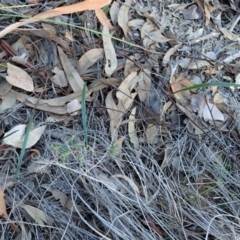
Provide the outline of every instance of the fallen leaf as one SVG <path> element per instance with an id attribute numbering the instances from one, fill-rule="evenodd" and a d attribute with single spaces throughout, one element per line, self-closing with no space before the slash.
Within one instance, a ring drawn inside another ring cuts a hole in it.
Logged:
<path id="1" fill-rule="evenodd" d="M 126 176 L 121 174 L 116 174 L 111 177 L 120 178 L 121 178 L 127 181 L 129 184 L 138 195 L 140 195 L 140 191 L 138 187 L 134 182 L 133 180 Z"/>
<path id="2" fill-rule="evenodd" d="M 113 91 L 110 91 L 107 95 L 105 102 L 110 119 L 110 129 L 112 138 L 112 142 L 114 143 L 117 141 L 118 137 L 118 128 L 120 124 L 121 120 L 122 113 L 119 111 L 117 106 L 115 102 L 114 101 L 112 94 Z"/>
<path id="3" fill-rule="evenodd" d="M 34 221 L 41 226 L 44 226 L 45 223 L 52 226 L 54 223 L 54 219 L 41 210 L 35 207 L 29 205 L 21 204 L 19 206 L 24 209 L 25 209 L 27 213 L 31 216 Z"/>
<path id="4" fill-rule="evenodd" d="M 119 111 L 123 112 L 127 111 L 132 104 L 136 95 L 137 95 L 137 92 L 133 93 L 131 93 L 131 91 L 135 86 L 138 81 L 137 72 L 132 72 L 120 85 L 116 94 L 116 96 L 118 100 L 118 107 L 117 105 Z"/>
<path id="5" fill-rule="evenodd" d="M 78 205 L 77 205 L 74 203 L 73 203 L 72 199 L 68 197 L 68 196 L 57 189 L 53 190 L 48 190 L 52 193 L 53 197 L 57 200 L 60 200 L 60 202 L 63 208 L 66 208 L 70 210 L 72 209 L 74 213 L 75 212 L 82 211 L 82 208 Z"/>
<path id="6" fill-rule="evenodd" d="M 176 51 L 182 46 L 182 43 L 180 43 L 175 46 L 169 49 L 166 53 L 163 58 L 162 64 L 164 65 L 162 66 L 165 66 L 169 63 L 170 59 L 170 58 L 175 52 Z"/>
<path id="7" fill-rule="evenodd" d="M 55 27 L 53 25 L 45 23 L 40 24 L 42 25 L 43 29 L 53 35 L 57 35 L 57 31 Z"/>
<path id="8" fill-rule="evenodd" d="M 110 35 L 109 30 L 105 27 L 103 27 L 102 34 L 103 32 L 103 37 L 102 35 L 103 40 L 104 50 L 106 59 L 105 70 L 106 73 L 108 77 L 110 77 L 117 67 L 117 59 L 114 47 L 113 46 L 111 38 L 108 36 Z"/>
<path id="9" fill-rule="evenodd" d="M 173 40 L 175 39 L 166 38 L 166 37 L 162 35 L 161 30 L 155 30 L 157 31 L 148 32 L 146 35 L 152 40 L 158 43 L 163 43 L 168 42 Z"/>
<path id="10" fill-rule="evenodd" d="M 144 102 L 147 98 L 147 97 L 149 94 L 151 86 L 151 80 L 150 76 L 151 74 L 150 70 L 146 69 L 145 68 L 142 72 L 141 71 L 139 75 L 138 88 L 138 95 L 141 101 Z"/>
<path id="11" fill-rule="evenodd" d="M 113 28 L 113 27 L 108 19 L 105 14 L 103 10 L 101 9 L 96 9 L 95 12 L 96 16 L 101 24 L 103 26 L 109 29 L 110 30 L 114 29 Z"/>
<path id="12" fill-rule="evenodd" d="M 20 64 L 24 66 L 26 65 L 28 58 L 24 53 L 22 55 L 18 56 L 14 56 L 12 57 L 12 61 L 18 64 Z"/>
<path id="13" fill-rule="evenodd" d="M 111 3 L 110 12 L 110 16 L 112 21 L 115 26 L 118 20 L 118 16 L 119 10 L 120 7 L 118 2 L 117 1 L 113 1 L 112 5 Z"/>
<path id="14" fill-rule="evenodd" d="M 0 96 L 4 95 L 9 91 L 11 90 L 12 86 L 12 85 L 7 82 L 6 79 L 0 78 Z"/>
<path id="15" fill-rule="evenodd" d="M 136 106 L 131 112 L 130 117 L 129 115 L 129 120 L 130 120 L 128 124 L 128 132 L 130 139 L 130 140 L 133 144 L 135 149 L 139 149 L 139 140 L 138 140 L 135 128 L 135 122 Z"/>
<path id="16" fill-rule="evenodd" d="M 184 17 L 184 19 L 189 19 L 191 20 L 198 19 L 202 18 L 202 13 L 201 13 L 196 5 L 193 5 L 189 7 L 188 8 L 183 10 L 182 13 Z"/>
<path id="17" fill-rule="evenodd" d="M 16 92 L 17 96 L 17 100 L 23 103 L 27 106 L 41 110 L 48 112 L 54 113 L 60 115 L 67 114 L 67 105 L 66 107 L 67 102 L 71 101 L 76 98 L 79 100 L 82 94 L 82 91 L 81 91 L 70 94 L 67 95 L 67 96 L 55 98 L 47 100 L 40 99 L 28 96 L 28 95 L 18 92 Z M 87 98 L 88 102 L 90 99 L 88 96 Z"/>
<path id="18" fill-rule="evenodd" d="M 65 51 L 70 52 L 69 43 L 63 39 L 59 37 L 55 36 L 57 35 L 52 34 L 48 31 L 43 29 L 37 29 L 19 28 L 21 29 L 17 29 L 13 31 L 18 33 L 17 34 L 25 35 L 36 36 L 43 38 L 49 39 L 50 40 L 54 42 L 58 45 L 62 47 Z M 54 44 L 53 46 L 55 46 Z"/>
<path id="19" fill-rule="evenodd" d="M 8 76 L 6 76 L 6 80 L 12 85 L 14 86 L 30 92 L 33 92 L 34 90 L 33 81 L 29 74 L 20 68 L 9 63 L 7 63 L 7 70 Z"/>
<path id="20" fill-rule="evenodd" d="M 191 69 L 192 70 L 201 68 L 210 66 L 210 63 L 204 60 L 200 60 L 187 58 L 184 58 L 179 60 L 178 64 L 183 68 Z"/>
<path id="21" fill-rule="evenodd" d="M 210 103 L 207 103 L 204 108 L 203 111 L 203 117 L 205 121 L 210 120 L 215 120 L 224 121 L 224 116 L 218 108 L 214 105 Z"/>
<path id="22" fill-rule="evenodd" d="M 9 222 L 11 227 L 14 231 L 18 232 L 21 230 L 10 220 L 6 210 L 6 205 L 4 197 L 4 193 L 2 189 L 0 187 L 0 216 L 2 217 Z"/>
<path id="23" fill-rule="evenodd" d="M 126 0 L 124 4 L 120 7 L 118 15 L 118 23 L 119 25 L 122 29 L 126 38 L 128 39 L 128 28 L 129 30 L 128 25 L 128 17 L 129 7 L 131 6 L 132 2 L 132 0 Z"/>
<path id="24" fill-rule="evenodd" d="M 21 124 L 19 124 L 11 129 L 11 130 L 5 133 L 4 136 L 3 143 L 9 145 L 19 148 L 22 148 L 22 145 L 25 137 L 25 133 L 27 125 Z M 43 126 L 36 128 L 30 131 L 29 136 L 27 143 L 26 148 L 29 148 L 36 144 L 37 142 L 40 138 L 44 131 L 46 127 L 46 125 L 43 125 Z"/>
<path id="25" fill-rule="evenodd" d="M 134 29 L 140 29 L 143 25 L 145 22 L 143 19 L 135 19 L 128 22 L 128 27 Z"/>
<path id="26" fill-rule="evenodd" d="M 80 105 L 79 100 L 75 99 L 73 100 L 67 104 L 67 109 L 68 113 L 72 115 L 73 116 L 78 114 L 78 113 L 77 111 L 81 109 L 81 103 Z"/>
<path id="27" fill-rule="evenodd" d="M 0 97 L 0 98 L 2 101 L 0 105 L 0 113 L 2 113 L 6 110 L 11 108 L 12 107 L 16 104 L 16 100 L 17 96 L 16 96 L 15 92 L 11 91 L 8 91 L 5 95 L 1 96 Z"/>
<path id="28" fill-rule="evenodd" d="M 62 65 L 69 83 L 71 86 L 74 92 L 77 92 L 82 90 L 83 88 L 84 82 L 77 71 L 72 65 L 70 61 L 68 59 L 66 55 L 60 47 L 58 47 L 59 58 L 60 58 Z"/>
<path id="29" fill-rule="evenodd" d="M 21 26 L 40 21 L 49 18 L 51 18 L 65 14 L 69 14 L 82 11 L 89 10 L 94 10 L 99 9 L 111 3 L 111 0 L 87 0 L 82 2 L 66 6 L 56 8 L 52 10 L 46 11 L 36 15 L 33 17 L 20 22 L 14 23 L 5 28 L 0 33 L 0 38 L 3 38 L 4 36 L 12 31 L 17 28 Z"/>
<path id="30" fill-rule="evenodd" d="M 103 52 L 104 52 L 102 48 L 96 48 L 88 51 L 80 58 L 78 62 L 78 66 L 79 74 L 82 75 L 86 72 L 86 70 L 94 64 L 102 57 L 103 57 Z"/>
<path id="31" fill-rule="evenodd" d="M 152 124 L 148 124 L 147 128 L 145 132 L 147 140 L 148 143 L 153 145 L 158 143 L 158 129 L 156 125 Z"/>
<path id="32" fill-rule="evenodd" d="M 52 82 L 58 86 L 62 87 L 66 87 L 68 85 L 68 81 L 65 74 L 63 70 L 59 69 L 59 67 L 55 66 L 53 70 L 51 71 L 56 74 L 50 78 Z"/>
<path id="33" fill-rule="evenodd" d="M 219 93 L 215 93 L 217 94 L 215 95 L 213 100 L 215 104 L 218 104 L 227 103 L 227 99 L 222 96 L 223 95 Z"/>

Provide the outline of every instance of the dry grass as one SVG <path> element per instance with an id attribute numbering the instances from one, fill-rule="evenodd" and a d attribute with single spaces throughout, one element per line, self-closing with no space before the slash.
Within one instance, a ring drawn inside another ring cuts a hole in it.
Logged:
<path id="1" fill-rule="evenodd" d="M 129 139 L 127 124 L 123 124 L 119 130 L 119 136 L 126 136 L 120 154 L 112 143 L 109 127 L 109 116 L 105 107 L 105 98 L 110 89 L 117 90 L 114 85 L 95 94 L 93 102 L 87 104 L 88 146 L 84 146 L 84 131 L 81 120 L 81 114 L 75 116 L 67 123 L 47 123 L 47 128 L 40 140 L 34 147 L 34 151 L 27 151 L 18 180 L 14 186 L 5 190 L 5 197 L 10 219 L 22 229 L 21 236 L 11 230 L 7 221 L 1 221 L 0 231 L 2 240 L 18 239 L 59 240 L 84 239 L 88 240 L 101 239 L 128 240 L 240 240 L 240 173 L 238 132 L 240 132 L 239 115 L 239 99 L 238 92 L 233 93 L 228 88 L 219 90 L 228 100 L 226 107 L 229 117 L 223 126 L 218 126 L 216 122 L 211 124 L 205 122 L 196 116 L 195 123 L 203 131 L 201 135 L 190 133 L 184 121 L 189 118 L 180 110 L 176 108 L 170 116 L 163 117 L 164 102 L 172 101 L 175 106 L 177 101 L 171 93 L 169 82 L 173 60 L 166 68 L 162 66 L 152 66 L 152 86 L 148 104 L 141 103 L 137 97 L 133 105 L 137 107 L 136 125 L 137 135 L 140 140 L 140 150 L 136 150 Z M 1 162 L 0 181 L 4 185 L 15 172 L 20 151 L 12 147 L 0 148 L 0 158 Z M 18 104 L 1 115 L 1 128 L 5 132 L 18 124 L 25 123 L 30 117 L 32 109 L 28 108 L 22 104 Z M 80 46 L 73 42 L 72 51 L 79 56 L 91 46 L 98 47 L 102 44 L 99 39 L 95 42 L 95 35 L 91 33 L 86 37 L 83 32 L 79 38 Z M 20 205 L 23 204 L 30 205 L 41 210 L 54 219 L 54 224 L 39 225 Z M 148 122 L 156 123 L 159 130 L 158 143 L 154 145 L 147 143 L 145 134 Z M 115 46 L 119 56 L 128 59 L 129 52 L 134 51 L 141 53 L 144 60 L 148 53 L 115 41 Z M 52 190 L 58 190 L 65 194 L 72 203 L 69 208 L 53 197 Z M 104 62 L 98 61 L 91 75 L 98 79 L 103 76 Z M 45 121 L 48 113 L 36 111 L 34 125 L 38 126 Z M 211 81 L 212 75 L 181 68 L 178 73 L 183 72 L 200 76 L 204 75 L 206 82 Z M 182 32 L 188 24 L 182 25 L 180 20 L 176 18 L 168 20 L 175 22 L 174 28 L 180 28 Z M 213 41 L 207 41 L 200 48 L 212 50 Z M 55 95 L 55 90 L 49 88 L 45 95 L 49 98 Z M 121 69 L 113 76 L 122 80 L 124 73 Z M 202 58 L 193 45 L 188 51 Z M 167 4 L 162 1 L 159 8 L 161 13 Z M 166 52 L 169 45 L 158 44 Z M 192 27 L 198 28 L 200 20 L 196 20 Z M 37 78 L 37 84 L 42 87 L 45 83 Z M 224 73 L 213 75 L 218 81 Z M 179 32 L 179 40 L 185 41 L 183 34 Z M 136 43 L 141 43 L 140 35 L 136 35 Z M 128 111 L 123 120 L 130 118 Z M 182 1 L 167 1 L 170 4 Z M 224 40 L 223 44 L 228 45 L 228 40 Z M 140 66 L 136 61 L 134 66 Z M 205 95 L 210 92 L 202 91 Z M 161 62 L 159 55 L 157 61 Z M 90 38 L 91 44 L 87 45 Z"/>

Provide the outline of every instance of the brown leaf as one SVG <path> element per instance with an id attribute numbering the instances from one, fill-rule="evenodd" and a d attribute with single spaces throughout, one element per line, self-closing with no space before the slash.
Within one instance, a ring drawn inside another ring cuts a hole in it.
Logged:
<path id="1" fill-rule="evenodd" d="M 23 89 L 27 91 L 32 92 L 34 91 L 33 81 L 29 74 L 20 68 L 9 63 L 7 63 L 8 70 L 7 68 L 7 70 L 8 76 L 6 76 L 6 80 L 12 85 L 19 88 Z"/>
<path id="2" fill-rule="evenodd" d="M 97 62 L 102 56 L 103 58 L 103 52 L 104 52 L 102 48 L 96 48 L 88 51 L 80 58 L 78 62 L 78 66 L 79 74 L 81 75 L 85 73 L 87 69 Z"/>
<path id="3" fill-rule="evenodd" d="M 79 99 L 80 99 L 82 92 L 83 91 L 79 91 L 68 95 L 64 97 L 55 98 L 47 100 L 44 100 L 28 96 L 28 95 L 19 92 L 15 93 L 17 94 L 17 100 L 23 103 L 27 106 L 41 110 L 57 114 L 61 115 L 64 114 L 68 114 L 66 103 L 76 98 Z M 89 100 L 89 98 L 86 99 Z"/>
<path id="4" fill-rule="evenodd" d="M 120 178 L 121 178 L 127 181 L 134 191 L 139 195 L 140 195 L 140 191 L 138 187 L 133 180 L 126 176 L 121 174 L 116 174 L 111 177 Z"/>
<path id="5" fill-rule="evenodd" d="M 16 94 L 12 91 L 8 91 L 6 94 L 0 97 L 2 101 L 0 105 L 0 113 L 2 113 L 6 110 L 11 108 L 12 107 L 16 104 Z"/>
<path id="6" fill-rule="evenodd" d="M 157 31 L 149 32 L 148 31 L 147 36 L 154 41 L 159 43 L 163 43 L 168 42 L 173 40 L 175 39 L 166 38 L 166 37 L 162 35 L 161 30 L 155 30 Z"/>
<path id="7" fill-rule="evenodd" d="M 66 87 L 68 85 L 68 81 L 65 74 L 63 70 L 59 69 L 59 67 L 55 66 L 53 70 L 51 71 L 56 74 L 50 78 L 53 83 L 61 87 Z"/>
<path id="8" fill-rule="evenodd" d="M 19 206 L 24 209 L 25 209 L 28 214 L 32 217 L 35 222 L 41 226 L 44 226 L 45 223 L 51 225 L 55 224 L 54 223 L 54 219 L 47 215 L 46 213 L 39 209 L 35 207 L 29 205 L 21 204 Z"/>
<path id="9" fill-rule="evenodd" d="M 119 111 L 117 106 L 115 102 L 114 101 L 112 94 L 113 91 L 110 91 L 107 95 L 105 102 L 109 116 L 110 116 L 110 129 L 112 137 L 112 142 L 114 143 L 117 141 L 118 137 L 118 128 L 120 124 L 121 120 L 121 116 L 124 115 Z"/>
<path id="10" fill-rule="evenodd" d="M 110 30 L 114 29 L 113 28 L 113 27 L 108 19 L 102 9 L 97 9 L 96 11 L 95 9 L 95 13 L 99 21 L 102 25 L 102 26 L 106 27 Z"/>
<path id="11" fill-rule="evenodd" d="M 18 232 L 21 230 L 10 220 L 6 210 L 6 205 L 4 197 L 4 193 L 1 187 L 0 189 L 0 216 L 1 216 L 9 222 L 11 226 L 14 231 Z"/>
<path id="12" fill-rule="evenodd" d="M 138 95 L 141 101 L 144 102 L 147 98 L 147 97 L 149 94 L 150 89 L 151 85 L 151 80 L 150 76 L 151 74 L 150 70 L 146 69 L 145 68 L 142 72 L 141 71 L 139 75 L 138 90 Z"/>
<path id="13" fill-rule="evenodd" d="M 2 142 L 2 143 L 13 146 L 17 148 L 22 148 L 23 142 L 25 137 L 25 133 L 27 125 L 23 124 L 20 124 L 14 127 L 9 131 L 4 134 L 4 138 Z M 29 148 L 36 144 L 36 143 L 40 138 L 45 130 L 46 126 L 46 125 L 39 127 L 34 129 L 30 131 L 27 143 L 26 148 Z"/>
<path id="14" fill-rule="evenodd" d="M 153 145 L 154 144 L 158 143 L 158 129 L 156 125 L 152 124 L 148 124 L 147 128 L 145 132 L 147 139 L 147 141 L 148 143 Z"/>
<path id="15" fill-rule="evenodd" d="M 74 213 L 75 212 L 82 211 L 82 208 L 78 205 L 74 204 L 72 200 L 68 197 L 66 197 L 68 196 L 57 189 L 53 190 L 50 190 L 50 191 L 55 199 L 58 200 L 60 200 L 60 202 L 63 208 L 66 208 L 71 210 L 72 208 Z M 76 209 L 77 207 L 77 211 Z"/>
<path id="16" fill-rule="evenodd" d="M 119 4 L 117 1 L 113 1 L 112 5 L 111 3 L 110 13 L 111 19 L 114 25 L 116 25 L 117 22 L 118 20 L 119 7 L 120 9 Z"/>
<path id="17" fill-rule="evenodd" d="M 139 149 L 139 141 L 136 133 L 135 126 L 135 122 L 136 106 L 131 112 L 130 117 L 129 115 L 129 120 L 130 120 L 128 124 L 128 132 L 130 139 L 130 141 L 134 144 L 134 148 L 137 149 Z"/>
<path id="18" fill-rule="evenodd" d="M 122 29 L 126 38 L 128 39 L 128 35 L 127 35 L 129 27 L 128 29 L 128 18 L 129 6 L 131 6 L 132 2 L 132 0 L 126 0 L 125 2 L 120 8 L 118 15 L 118 23 L 119 25 Z"/>
<path id="19" fill-rule="evenodd" d="M 103 32 L 102 30 L 103 36 L 102 35 L 103 40 L 104 50 L 106 59 L 105 70 L 106 73 L 108 77 L 110 77 L 117 67 L 117 59 L 114 47 L 113 46 L 111 38 L 107 35 L 110 35 L 109 30 L 105 27 L 103 27 Z"/>
<path id="20" fill-rule="evenodd" d="M 51 10 L 38 14 L 35 16 L 29 19 L 27 19 L 23 21 L 12 24 L 5 28 L 0 33 L 0 38 L 4 37 L 4 36 L 12 31 L 17 28 L 24 25 L 40 21 L 44 19 L 51 18 L 65 14 L 69 14 L 82 11 L 89 10 L 94 10 L 99 9 L 111 3 L 111 0 L 87 0 L 85 1 L 67 6 L 55 8 L 56 9 Z"/>
<path id="21" fill-rule="evenodd" d="M 66 55 L 60 47 L 58 47 L 59 57 L 60 59 L 64 70 L 67 78 L 74 92 L 77 92 L 82 90 L 83 88 L 84 82 L 77 71 L 72 65 L 70 61 L 68 59 Z"/>

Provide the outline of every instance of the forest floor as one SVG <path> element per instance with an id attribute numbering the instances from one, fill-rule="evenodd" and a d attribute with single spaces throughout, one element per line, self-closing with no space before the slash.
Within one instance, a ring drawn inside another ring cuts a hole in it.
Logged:
<path id="1" fill-rule="evenodd" d="M 204 0 L 150 0 L 123 1 L 96 0 L 78 1 L 5 0 L 0 2 L 0 98 L 1 141 L 0 150 L 0 224 L 1 239 L 9 240 L 48 239 L 69 239 L 157 240 L 240 240 L 240 105 L 239 86 L 235 85 L 240 83 L 240 7 L 238 1 Z M 204 84 L 191 90 L 177 91 L 197 84 Z"/>

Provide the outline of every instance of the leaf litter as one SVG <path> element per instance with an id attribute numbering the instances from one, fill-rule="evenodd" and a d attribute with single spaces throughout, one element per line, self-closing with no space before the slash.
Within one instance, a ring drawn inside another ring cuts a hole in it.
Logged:
<path id="1" fill-rule="evenodd" d="M 161 2 L 161 6 L 154 2 L 112 1 L 96 0 L 77 3 L 47 3 L 39 8 L 39 4 L 17 8 L 24 20 L 15 23 L 4 21 L 0 36 L 6 38 L 1 43 L 1 81 L 0 102 L 2 142 L 0 147 L 1 155 L 1 179 L 4 174 L 14 174 L 18 151 L 22 146 L 28 119 L 32 111 L 36 114 L 35 121 L 37 128 L 31 130 L 18 183 L 4 191 L 11 213 L 3 206 L 6 199 L 2 198 L 3 217 L 11 224 L 10 219 L 23 229 L 23 223 L 18 219 L 24 219 L 27 235 L 45 234 L 48 239 L 54 236 L 59 238 L 86 237 L 92 239 L 100 237 L 121 239 L 124 233 L 125 239 L 155 239 L 163 236 L 170 239 L 185 239 L 186 235 L 193 239 L 222 238 L 231 240 L 239 236 L 239 227 L 222 214 L 221 203 L 229 217 L 236 217 L 239 190 L 238 161 L 240 139 L 239 110 L 239 86 L 228 88 L 226 84 L 239 83 L 239 18 L 235 16 L 238 6 L 234 1 L 200 1 L 180 3 L 174 0 Z M 81 101 L 84 82 L 87 83 L 85 118 L 88 124 L 82 125 Z M 4 239 L 12 239 L 9 228 L 4 234 Z M 42 192 L 43 182 L 50 186 L 49 191 Z M 201 83 L 201 88 L 181 90 Z M 88 145 L 83 145 L 86 131 L 88 135 Z M 175 206 L 175 220 L 172 215 L 171 203 Z M 40 152 L 34 161 L 33 149 Z M 49 229 L 57 226 L 59 233 Z M 33 17 L 24 19 L 26 13 Z M 49 22 L 37 23 L 50 18 Z M 35 223 L 42 228 L 33 228 Z M 7 7 L 1 11 L 8 13 Z M 17 212 L 18 207 L 25 209 Z M 14 43 L 9 36 L 14 36 Z M 210 85 L 217 82 L 218 86 Z"/>

